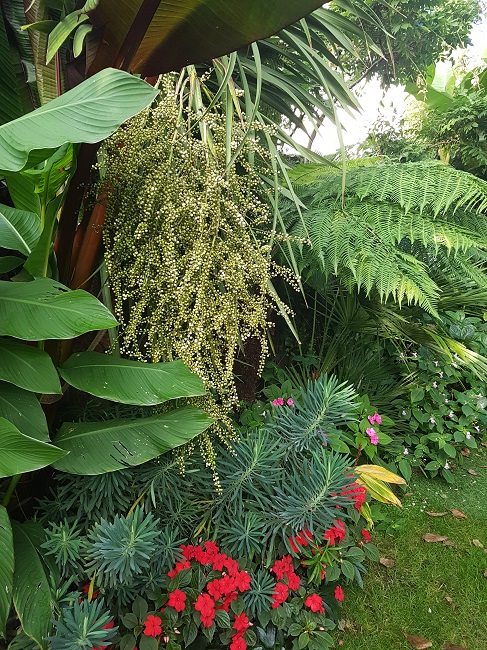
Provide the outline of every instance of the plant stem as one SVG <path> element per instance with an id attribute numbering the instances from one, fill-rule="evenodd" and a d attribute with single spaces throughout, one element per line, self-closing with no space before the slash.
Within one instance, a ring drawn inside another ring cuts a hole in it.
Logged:
<path id="1" fill-rule="evenodd" d="M 3 507 L 7 507 L 19 481 L 22 476 L 22 474 L 17 474 L 12 477 L 11 478 L 10 483 L 4 498 L 2 502 Z"/>

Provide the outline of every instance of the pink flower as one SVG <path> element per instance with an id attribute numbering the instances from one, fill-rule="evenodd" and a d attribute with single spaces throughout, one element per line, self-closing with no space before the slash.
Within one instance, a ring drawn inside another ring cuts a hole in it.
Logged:
<path id="1" fill-rule="evenodd" d="M 275 400 L 272 400 L 272 405 L 274 406 L 278 406 L 279 404 L 278 400 L 277 399 L 273 399 Z"/>
<path id="2" fill-rule="evenodd" d="M 379 424 L 379 426 L 382 422 L 382 418 L 377 412 L 373 414 L 375 415 L 369 416 L 368 417 L 369 422 L 371 425 L 375 424 Z"/>
<path id="3" fill-rule="evenodd" d="M 293 406 L 294 404 L 293 400 L 291 399 L 293 398 L 289 398 L 287 401 L 287 405 L 289 406 Z"/>
<path id="4" fill-rule="evenodd" d="M 284 399 L 281 397 L 282 398 L 278 398 L 277 401 L 279 406 L 283 406 L 284 404 Z"/>
<path id="5" fill-rule="evenodd" d="M 366 431 L 367 435 L 369 435 L 371 443 L 371 444 L 376 445 L 378 444 L 378 438 L 376 432 L 373 428 L 367 428 Z"/>

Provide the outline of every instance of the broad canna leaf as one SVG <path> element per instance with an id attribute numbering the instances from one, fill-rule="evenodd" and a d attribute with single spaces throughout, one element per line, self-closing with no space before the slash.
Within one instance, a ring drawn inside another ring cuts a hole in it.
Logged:
<path id="1" fill-rule="evenodd" d="M 364 486 L 372 497 L 379 502 L 398 506 L 402 507 L 401 502 L 387 485 L 382 481 L 370 475 L 364 474 L 356 479 L 357 483 Z M 354 473 L 356 473 L 356 468 L 354 468 Z"/>
<path id="2" fill-rule="evenodd" d="M 13 256 L 6 256 L 0 258 L 0 275 L 8 272 L 15 269 L 24 263 L 24 259 Z"/>
<path id="3" fill-rule="evenodd" d="M 147 363 L 123 359 L 94 352 L 82 352 L 71 356 L 59 370 L 63 379 L 76 388 L 105 399 L 123 403 L 144 406 L 156 405 L 171 399 L 201 395 L 205 394 L 205 388 L 201 379 L 190 371 L 181 360 L 164 363 Z"/>
<path id="4" fill-rule="evenodd" d="M 353 469 L 354 473 L 361 477 L 365 476 L 369 476 L 390 483 L 401 484 L 405 484 L 406 482 L 403 478 L 392 472 L 378 465 L 359 465 Z"/>
<path id="5" fill-rule="evenodd" d="M 40 219 L 35 213 L 14 208 L 4 205 L 0 205 L 0 247 L 18 251 L 28 256 L 40 235 Z"/>
<path id="6" fill-rule="evenodd" d="M 61 388 L 58 375 L 50 357 L 47 353 L 39 349 L 18 342 L 0 338 L 0 379 L 32 392 L 54 394 L 61 394 Z"/>
<path id="7" fill-rule="evenodd" d="M 0 170 L 8 172 L 19 171 L 25 167 L 32 152 L 30 163 L 37 163 L 52 155 L 57 148 L 66 143 L 97 143 L 109 136 L 125 121 L 138 113 L 153 101 L 158 91 L 142 80 L 119 70 L 105 69 L 98 74 L 34 111 L 0 127 Z"/>
<path id="8" fill-rule="evenodd" d="M 13 593 L 13 602 L 24 632 L 30 637 L 42 648 L 46 647 L 45 638 L 50 631 L 52 614 L 51 607 L 51 593 L 47 576 L 42 562 L 31 537 L 31 531 L 29 525 L 25 526 L 13 521 L 12 526 L 14 543 L 15 563 Z"/>
<path id="9" fill-rule="evenodd" d="M 117 326 L 117 322 L 110 312 L 93 295 L 81 290 L 71 290 L 59 283 L 47 278 L 38 278 L 30 282 L 12 282 L 0 281 L 0 334 L 26 340 L 67 339 L 95 330 Z"/>
<path id="10" fill-rule="evenodd" d="M 113 63 L 130 30 L 134 41 L 141 38 L 140 45 L 129 63 L 130 71 L 149 76 L 180 69 L 188 64 L 204 62 L 234 51 L 255 41 L 272 35 L 323 5 L 323 0 L 303 0 L 291 2 L 287 0 L 177 0 L 160 0 L 147 30 L 142 26 L 142 33 L 133 27 L 135 18 L 147 18 L 146 23 L 151 19 L 151 11 L 155 3 L 147 0 L 100 0 L 95 10 L 90 13 L 90 18 L 96 27 L 103 28 L 103 50 L 95 62 L 95 71 Z"/>
<path id="11" fill-rule="evenodd" d="M 6 628 L 6 624 L 11 608 L 14 568 L 14 554 L 12 530 L 9 516 L 5 507 L 0 504 L 0 583 L 1 587 L 0 592 L 0 637 L 5 638 Z"/>
<path id="12" fill-rule="evenodd" d="M 0 418 L 0 478 L 11 476 L 40 469 L 53 463 L 63 457 L 68 452 L 54 446 L 54 445 L 39 441 L 22 434 L 13 424 L 3 418 Z"/>
<path id="13" fill-rule="evenodd" d="M 49 442 L 48 428 L 45 416 L 41 406 L 34 393 L 24 390 L 6 382 L 0 380 L 0 418 L 4 418 L 14 425 L 19 431 L 25 435 L 40 441 Z"/>
<path id="14" fill-rule="evenodd" d="M 53 465 L 56 469 L 74 474 L 87 475 L 95 475 L 118 470 L 128 466 L 135 466 L 157 457 L 176 447 L 184 444 L 205 430 L 213 422 L 204 412 L 193 408 L 186 408 L 159 415 L 132 420 L 122 419 L 91 423 L 64 423 L 54 439 L 55 444 L 70 454 Z"/>

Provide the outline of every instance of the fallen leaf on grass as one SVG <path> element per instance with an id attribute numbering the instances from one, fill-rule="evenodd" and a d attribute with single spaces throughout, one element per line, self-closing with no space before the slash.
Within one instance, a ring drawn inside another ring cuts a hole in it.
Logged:
<path id="1" fill-rule="evenodd" d="M 393 559 L 384 557 L 381 557 L 379 561 L 379 562 L 381 565 L 386 567 L 389 568 L 393 567 L 395 565 L 395 561 Z"/>
<path id="2" fill-rule="evenodd" d="M 483 465 L 485 466 L 480 466 L 480 468 L 484 468 L 487 469 L 487 465 Z"/>
<path id="3" fill-rule="evenodd" d="M 429 533 L 425 533 L 422 537 L 424 541 L 429 542 L 443 542 L 449 539 L 447 538 L 449 537 Z"/>
<path id="4" fill-rule="evenodd" d="M 484 578 L 485 576 L 487 579 L 487 568 L 484 572 L 483 576 L 484 574 Z"/>
<path id="5" fill-rule="evenodd" d="M 467 517 L 464 513 L 456 509 L 453 509 L 450 511 L 454 517 L 461 519 L 466 519 Z"/>
<path id="6" fill-rule="evenodd" d="M 413 493 L 412 492 L 408 492 L 407 494 L 406 492 L 404 496 L 406 497 L 413 496 Z"/>
<path id="7" fill-rule="evenodd" d="M 482 474 L 480 474 L 473 469 L 468 469 L 467 472 L 471 475 L 475 476 L 479 476 Z"/>
<path id="8" fill-rule="evenodd" d="M 486 553 L 487 555 L 487 549 L 484 549 L 484 553 Z"/>
<path id="9" fill-rule="evenodd" d="M 465 457 L 470 457 L 470 450 L 468 448 L 464 448 L 461 450 L 461 454 Z"/>
<path id="10" fill-rule="evenodd" d="M 452 609 L 455 609 L 455 604 L 452 598 L 446 595 L 445 600 L 451 605 Z"/>
<path id="11" fill-rule="evenodd" d="M 445 642 L 443 646 L 443 650 L 466 650 L 468 649 L 463 646 L 461 646 L 447 642 Z"/>
<path id="12" fill-rule="evenodd" d="M 481 445 L 485 447 L 487 447 L 487 442 L 481 442 Z"/>
<path id="13" fill-rule="evenodd" d="M 477 539 L 473 539 L 472 542 L 473 545 L 480 548 L 483 548 L 484 546 L 481 541 Z"/>
<path id="14" fill-rule="evenodd" d="M 432 642 L 423 637 L 405 634 L 407 640 L 411 646 L 417 650 L 426 650 L 433 646 Z"/>
<path id="15" fill-rule="evenodd" d="M 444 541 L 443 540 L 443 545 L 451 547 L 455 547 L 456 546 L 455 543 L 448 539 Z"/>
<path id="16" fill-rule="evenodd" d="M 426 514 L 433 517 L 439 517 L 443 516 L 447 514 L 447 512 L 439 512 L 441 513 L 427 511 Z"/>

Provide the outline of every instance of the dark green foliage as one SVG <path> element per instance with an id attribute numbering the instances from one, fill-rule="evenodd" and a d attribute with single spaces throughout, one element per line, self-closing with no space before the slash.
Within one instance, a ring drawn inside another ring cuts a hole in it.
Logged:
<path id="1" fill-rule="evenodd" d="M 346 70 L 353 80 L 378 76 L 383 86 L 387 86 L 395 82 L 405 83 L 426 74 L 427 67 L 437 61 L 446 58 L 457 48 L 466 46 L 469 42 L 469 34 L 473 23 L 479 19 L 482 10 L 480 0 L 366 0 L 368 5 L 377 15 L 385 30 L 371 24 L 367 29 L 367 34 L 381 49 L 386 57 L 381 57 L 373 51 L 363 49 L 360 42 L 356 41 L 362 57 L 354 59 L 350 57 L 341 59 L 346 62 Z M 341 7 L 342 2 L 335 2 L 337 9 Z M 355 21 L 359 22 L 356 18 L 350 17 Z"/>
<path id="2" fill-rule="evenodd" d="M 50 647 L 54 650 L 87 650 L 105 645 L 111 645 L 111 640 L 116 635 L 117 627 L 106 629 L 103 628 L 113 620 L 109 612 L 104 612 L 104 599 L 90 602 L 85 599 L 80 602 L 74 599 L 72 607 L 62 609 L 61 619 L 54 622 L 56 632 L 55 636 L 49 637 Z"/>
<path id="3" fill-rule="evenodd" d="M 270 607 L 273 598 L 271 598 L 275 588 L 275 581 L 269 573 L 270 572 L 260 569 L 254 573 L 250 588 L 243 596 L 247 612 L 250 617 L 255 617 L 258 611 Z"/>
<path id="4" fill-rule="evenodd" d="M 159 537 L 158 522 L 151 513 L 144 516 L 142 508 L 137 507 L 126 518 L 116 514 L 112 522 L 102 519 L 88 535 L 89 543 L 87 551 L 88 562 L 87 567 L 90 572 L 97 571 L 100 580 L 105 585 L 114 587 L 120 584 L 130 585 L 136 576 L 141 574 L 150 564 L 151 556 L 158 550 L 156 541 Z"/>
<path id="5" fill-rule="evenodd" d="M 45 529 L 47 540 L 40 545 L 45 549 L 45 555 L 53 555 L 57 565 L 60 569 L 63 577 L 67 577 L 71 575 L 79 575 L 80 571 L 80 558 L 85 547 L 85 540 L 81 535 L 81 531 L 78 527 L 78 520 L 71 524 L 65 519 L 59 524 L 50 521 L 49 527 Z"/>

